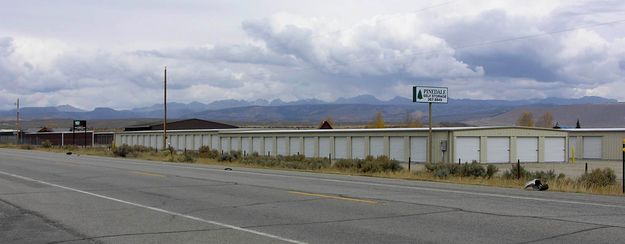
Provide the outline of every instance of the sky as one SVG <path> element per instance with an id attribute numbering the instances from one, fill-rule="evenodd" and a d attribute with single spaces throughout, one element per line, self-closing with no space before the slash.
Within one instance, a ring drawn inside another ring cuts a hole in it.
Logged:
<path id="1" fill-rule="evenodd" d="M 410 97 L 412 85 L 447 86 L 450 98 L 491 99 L 533 99 L 551 97 L 575 98 L 585 96 L 599 96 L 625 101 L 625 5 L 625 1 L 523 0 L 352 1 L 238 0 L 107 0 L 58 0 L 54 1 L 0 0 L 0 109 L 12 109 L 18 97 L 22 106 L 54 106 L 68 104 L 84 109 L 99 107 L 126 109 L 162 103 L 164 66 L 168 71 L 168 102 L 207 102 L 227 99 L 254 100 L 258 99 L 290 101 L 313 98 L 328 101 L 365 94 L 388 100 L 396 96 Z"/>

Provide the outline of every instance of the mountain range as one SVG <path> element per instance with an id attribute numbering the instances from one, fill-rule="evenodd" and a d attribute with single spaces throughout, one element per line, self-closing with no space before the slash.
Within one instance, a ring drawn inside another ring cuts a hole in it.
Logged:
<path id="1" fill-rule="evenodd" d="M 217 101 L 207 104 L 196 102 L 186 103 L 168 102 L 168 117 L 173 119 L 192 118 L 197 118 L 241 124 L 261 124 L 284 123 L 315 124 L 328 117 L 339 123 L 365 123 L 371 120 L 376 112 L 382 112 L 386 121 L 393 123 L 399 123 L 405 120 L 408 115 L 421 117 L 424 121 L 427 120 L 427 104 L 413 103 L 411 99 L 403 97 L 397 97 L 387 100 L 381 100 L 369 94 L 348 98 L 340 98 L 331 102 L 314 99 L 307 99 L 288 102 L 277 99 L 269 101 L 262 99 L 251 101 L 230 99 Z M 571 111 L 583 104 L 585 108 L 600 105 L 621 105 L 617 100 L 598 97 L 589 96 L 578 98 L 553 98 L 522 100 L 490 100 L 450 99 L 448 104 L 435 104 L 433 108 L 434 122 L 467 122 L 478 125 L 487 124 L 515 124 L 510 118 L 514 118 L 516 111 L 527 110 L 554 109 L 565 106 Z M 94 120 L 117 119 L 161 118 L 163 114 L 162 104 L 156 104 L 151 106 L 122 110 L 103 107 L 87 111 L 68 105 L 64 105 L 53 107 L 25 107 L 20 110 L 21 118 L 26 120 L 49 119 L 77 119 Z M 0 111 L 0 120 L 15 120 L 15 109 L 6 111 Z"/>

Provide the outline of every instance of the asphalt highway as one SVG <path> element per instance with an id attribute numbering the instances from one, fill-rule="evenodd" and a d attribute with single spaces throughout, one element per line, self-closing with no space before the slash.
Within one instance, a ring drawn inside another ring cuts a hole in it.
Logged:
<path id="1" fill-rule="evenodd" d="M 225 171 L 224 167 L 73 155 L 20 150 L 0 149 L 0 243 L 555 243 L 621 243 L 625 238 L 625 198 L 569 193 L 524 191 L 520 189 L 475 186 L 274 170 L 235 168 Z"/>

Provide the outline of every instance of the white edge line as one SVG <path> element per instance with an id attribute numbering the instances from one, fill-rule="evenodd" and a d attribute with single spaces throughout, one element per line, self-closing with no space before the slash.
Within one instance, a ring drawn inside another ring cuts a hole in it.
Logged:
<path id="1" fill-rule="evenodd" d="M 219 222 L 208 220 L 193 216 L 175 212 L 163 209 L 140 204 L 119 199 L 107 196 L 85 191 L 69 187 L 47 182 L 31 178 L 10 173 L 2 171 L 0 171 L 0 174 L 2 174 L 16 178 L 55 187 L 80 193 L 113 201 L 147 209 L 154 211 L 185 218 L 205 223 L 216 225 L 227 228 L 231 229 L 250 233 L 265 237 L 292 243 L 301 244 L 305 244 L 306 242 L 299 241 L 274 235 L 266 233 Z"/>

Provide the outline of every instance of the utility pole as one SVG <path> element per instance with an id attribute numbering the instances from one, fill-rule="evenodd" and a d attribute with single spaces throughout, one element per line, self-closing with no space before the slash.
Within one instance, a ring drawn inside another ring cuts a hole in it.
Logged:
<path id="1" fill-rule="evenodd" d="M 164 112 L 163 131 L 163 150 L 165 150 L 168 148 L 167 143 L 167 130 L 166 126 L 167 122 L 167 66 L 165 66 L 164 71 Z"/>
<path id="2" fill-rule="evenodd" d="M 16 142 L 18 144 L 20 144 L 20 129 L 21 131 L 20 122 L 20 112 L 19 99 L 18 97 L 16 104 L 16 133 L 17 131 Z"/>

